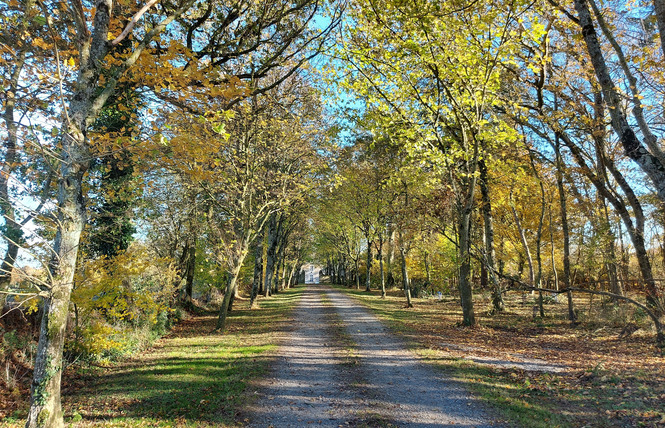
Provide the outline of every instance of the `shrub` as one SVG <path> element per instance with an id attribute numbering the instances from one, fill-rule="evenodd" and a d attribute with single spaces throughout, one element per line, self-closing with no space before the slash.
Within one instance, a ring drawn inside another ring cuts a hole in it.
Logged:
<path id="1" fill-rule="evenodd" d="M 168 259 L 157 257 L 141 244 L 135 242 L 128 250 L 113 258 L 102 257 L 84 261 L 77 271 L 72 299 L 75 316 L 73 329 L 73 339 L 66 344 L 69 353 L 93 359 L 112 358 L 131 352 L 146 346 L 151 340 L 164 334 L 170 326 L 170 316 L 177 279 L 172 262 Z"/>

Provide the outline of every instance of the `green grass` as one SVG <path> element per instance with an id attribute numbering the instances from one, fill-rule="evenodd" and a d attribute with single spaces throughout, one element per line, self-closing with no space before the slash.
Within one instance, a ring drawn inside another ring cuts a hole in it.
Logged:
<path id="1" fill-rule="evenodd" d="M 338 287 L 374 312 L 396 332 L 405 338 L 412 349 L 450 377 L 463 383 L 478 397 L 496 409 L 497 413 L 518 426 L 540 428 L 550 427 L 665 426 L 665 403 L 664 360 L 656 351 L 648 334 L 645 339 L 617 340 L 617 332 L 591 324 L 571 328 L 565 319 L 565 304 L 549 306 L 546 321 L 531 317 L 531 305 L 522 305 L 519 293 L 507 297 L 508 310 L 492 316 L 478 309 L 489 304 L 489 299 L 477 298 L 477 312 L 481 325 L 477 328 L 460 328 L 461 310 L 457 300 L 414 299 L 415 308 L 406 309 L 403 293 L 392 289 L 386 299 L 381 299 L 377 292 L 370 293 Z M 549 374 L 477 364 L 463 357 L 476 351 L 449 350 L 448 343 L 481 349 L 502 360 L 508 354 L 536 353 L 536 357 L 547 360 L 551 348 L 554 360 L 569 365 L 570 369 L 561 373 Z M 607 320 L 600 318 L 600 326 L 608 326 Z"/>
<path id="2" fill-rule="evenodd" d="M 394 331 L 403 336 L 411 348 L 438 369 L 444 371 L 448 377 L 458 380 L 467 386 L 470 391 L 494 408 L 499 414 L 518 426 L 538 428 L 563 427 L 572 426 L 569 418 L 565 415 L 557 413 L 557 409 L 540 403 L 535 396 L 531 381 L 524 382 L 521 376 L 512 377 L 507 370 L 497 370 L 462 359 L 442 356 L 439 352 L 431 349 L 419 341 L 420 334 L 414 328 L 415 324 L 420 323 L 430 315 L 419 310 L 409 309 L 398 303 L 393 299 L 382 299 L 377 295 L 336 285 L 337 290 L 345 292 L 370 309 Z"/>
<path id="3" fill-rule="evenodd" d="M 199 316 L 184 322 L 150 351 L 144 353 L 111 369 L 97 370 L 66 381 L 67 386 L 63 394 L 63 406 L 69 426 L 166 427 L 174 426 L 183 427 L 235 426 L 239 412 L 250 397 L 246 393 L 248 383 L 267 372 L 271 361 L 270 351 L 276 348 L 274 331 L 286 326 L 293 303 L 300 298 L 303 288 L 295 288 L 260 301 L 261 310 L 236 309 L 230 315 L 227 332 L 220 334 L 213 333 L 216 319 L 215 315 Z M 25 415 L 21 412 L 0 423 L 1 427 L 22 426 Z"/>
<path id="4" fill-rule="evenodd" d="M 504 416 L 514 423 L 523 427 L 544 428 L 573 426 L 572 421 L 565 415 L 558 413 L 557 409 L 541 399 L 548 395 L 548 390 L 541 390 L 542 379 L 524 379 L 520 376 L 511 377 L 508 370 L 497 370 L 465 360 L 458 360 L 443 365 L 444 369 L 450 367 L 456 378 L 460 379 L 478 396 L 495 407 Z"/>

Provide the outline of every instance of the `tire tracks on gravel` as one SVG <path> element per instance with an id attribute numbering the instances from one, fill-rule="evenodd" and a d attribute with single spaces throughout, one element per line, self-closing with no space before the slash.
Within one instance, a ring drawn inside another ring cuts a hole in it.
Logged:
<path id="1" fill-rule="evenodd" d="M 282 339 L 272 371 L 268 378 L 259 383 L 258 400 L 250 406 L 248 410 L 251 427 L 301 427 L 310 426 L 335 427 L 352 425 L 355 418 L 354 411 L 359 400 L 348 387 L 349 377 L 340 357 L 342 346 L 336 339 L 332 328 L 334 317 L 334 309 L 322 301 L 324 294 L 322 286 L 308 286 L 296 307 L 293 316 L 293 327 Z"/>

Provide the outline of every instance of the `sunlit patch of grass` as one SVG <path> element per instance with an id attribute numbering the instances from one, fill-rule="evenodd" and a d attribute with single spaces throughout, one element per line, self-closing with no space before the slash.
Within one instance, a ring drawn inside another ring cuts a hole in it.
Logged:
<path id="1" fill-rule="evenodd" d="M 274 332 L 288 325 L 290 311 L 304 289 L 300 287 L 282 292 L 260 302 L 261 309 L 235 309 L 230 315 L 228 331 L 223 334 L 213 333 L 216 319 L 214 315 L 195 317 L 179 326 L 167 337 L 159 341 L 153 349 L 111 369 L 92 371 L 66 388 L 63 395 L 63 403 L 67 421 L 73 426 L 82 427 L 101 425 L 119 427 L 189 427 L 236 426 L 235 417 L 248 399 L 245 393 L 246 387 L 251 380 L 266 373 L 271 361 L 271 351 L 275 349 L 277 337 Z M 23 414 L 0 422 L 0 426 L 21 426 Z"/>

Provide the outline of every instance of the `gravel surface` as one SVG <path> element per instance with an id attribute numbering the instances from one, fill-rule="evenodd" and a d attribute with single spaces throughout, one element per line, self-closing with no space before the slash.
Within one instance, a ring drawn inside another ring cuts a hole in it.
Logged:
<path id="1" fill-rule="evenodd" d="M 295 310 L 293 328 L 280 341 L 282 342 L 271 375 L 260 384 L 263 388 L 258 391 L 259 399 L 249 409 L 250 427 L 292 427 L 321 426 L 328 427 L 349 426 L 355 418 L 353 411 L 357 407 L 358 399 L 348 387 L 348 376 L 338 356 L 341 351 L 340 345 L 336 343 L 330 325 L 334 318 L 334 309 L 322 302 L 323 289 L 318 286 L 308 286 Z"/>
<path id="2" fill-rule="evenodd" d="M 250 408 L 250 427 L 360 426 L 405 427 L 486 427 L 499 425 L 489 414 L 458 382 L 445 378 L 443 374 L 420 360 L 368 310 L 340 292 L 323 285 L 310 285 L 296 309 L 294 329 L 288 334 L 278 352 L 278 358 L 271 376 L 265 381 L 260 397 Z M 338 336 L 334 336 L 331 324 L 337 319 L 344 320 L 346 334 L 355 345 L 353 352 L 355 364 L 349 364 Z M 332 305 L 322 304 L 323 294 Z"/>

